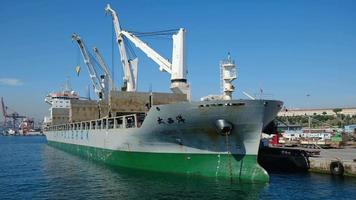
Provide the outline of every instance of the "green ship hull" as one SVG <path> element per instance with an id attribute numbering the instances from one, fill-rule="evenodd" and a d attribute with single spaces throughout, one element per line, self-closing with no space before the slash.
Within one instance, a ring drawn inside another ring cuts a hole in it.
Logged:
<path id="1" fill-rule="evenodd" d="M 264 183 L 269 181 L 269 175 L 257 162 L 257 155 L 222 154 L 209 154 L 205 153 L 201 154 L 165 153 L 135 152 L 113 150 L 87 146 L 50 141 L 47 141 L 49 145 L 73 154 L 109 165 L 115 167 L 122 167 L 142 170 L 190 175 L 219 178 L 239 182 L 260 182 Z"/>

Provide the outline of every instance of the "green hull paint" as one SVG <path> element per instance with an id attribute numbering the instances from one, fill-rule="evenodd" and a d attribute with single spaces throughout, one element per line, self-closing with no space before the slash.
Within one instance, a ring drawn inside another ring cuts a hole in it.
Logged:
<path id="1" fill-rule="evenodd" d="M 257 162 L 257 155 L 243 155 L 221 154 L 193 154 L 171 153 L 158 153 L 140 152 L 118 151 L 72 144 L 48 141 L 49 146 L 50 145 L 68 152 L 113 166 L 123 167 L 161 172 L 167 172 L 191 175 L 199 175 L 209 177 L 215 177 L 231 179 L 235 181 L 250 182 L 269 182 L 269 177 L 267 173 Z"/>

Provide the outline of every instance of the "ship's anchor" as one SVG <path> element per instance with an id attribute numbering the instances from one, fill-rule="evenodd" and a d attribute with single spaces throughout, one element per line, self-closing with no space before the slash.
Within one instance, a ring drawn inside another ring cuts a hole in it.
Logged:
<path id="1" fill-rule="evenodd" d="M 217 119 L 215 123 L 217 130 L 220 135 L 230 135 L 231 131 L 233 127 L 231 123 L 224 119 Z"/>

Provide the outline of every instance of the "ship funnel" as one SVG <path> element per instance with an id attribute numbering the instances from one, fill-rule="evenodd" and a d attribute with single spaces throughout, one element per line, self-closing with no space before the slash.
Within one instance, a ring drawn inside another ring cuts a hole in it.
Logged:
<path id="1" fill-rule="evenodd" d="M 220 135 L 230 135 L 231 131 L 233 127 L 231 123 L 228 121 L 224 119 L 217 119 L 215 123 L 217 130 Z"/>

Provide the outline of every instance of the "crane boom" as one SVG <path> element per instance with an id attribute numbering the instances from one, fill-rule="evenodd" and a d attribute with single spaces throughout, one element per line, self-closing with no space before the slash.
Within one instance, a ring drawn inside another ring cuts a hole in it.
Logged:
<path id="1" fill-rule="evenodd" d="M 99 65 L 104 72 L 106 77 L 108 77 L 109 81 L 109 91 L 111 91 L 114 87 L 115 89 L 115 86 L 111 75 L 106 64 L 105 64 L 104 60 L 99 51 L 97 47 L 93 47 L 93 50 L 95 54 L 97 61 L 98 59 Z"/>
<path id="2" fill-rule="evenodd" d="M 142 50 L 145 54 L 160 66 L 160 70 L 163 71 L 165 71 L 171 74 L 172 72 L 172 68 L 171 70 L 172 65 L 168 60 L 164 58 L 160 55 L 154 50 L 145 43 L 142 41 L 137 37 L 131 33 L 130 33 L 126 31 L 122 30 L 120 33 L 126 37 L 133 43 L 135 44 L 135 46 Z"/>
<path id="3" fill-rule="evenodd" d="M 140 49 L 150 58 L 159 65 L 160 71 L 165 71 L 171 74 L 171 90 L 176 93 L 186 94 L 188 100 L 190 100 L 190 87 L 187 82 L 186 75 L 187 75 L 185 53 L 185 30 L 181 27 L 178 32 L 172 36 L 173 40 L 172 62 L 171 62 L 163 57 L 144 42 L 142 41 L 132 33 L 121 29 L 117 15 L 115 11 L 108 4 L 105 10 L 111 13 L 113 18 L 117 40 L 120 50 L 121 58 L 123 61 L 125 67 L 127 68 L 126 62 L 127 58 L 125 51 L 123 47 L 123 36 L 130 40 L 136 47 Z"/>
<path id="4" fill-rule="evenodd" d="M 95 92 L 101 101 L 103 93 L 104 88 L 103 87 L 98 80 L 100 80 L 93 65 L 93 63 L 91 59 L 84 43 L 80 36 L 75 33 L 72 34 L 72 39 L 76 41 L 83 57 L 84 61 L 87 66 L 89 72 L 89 76 L 92 81 L 92 85 L 93 84 Z"/>
<path id="5" fill-rule="evenodd" d="M 3 97 L 1 97 L 1 101 L 3 116 L 6 117 L 7 116 L 6 109 L 3 99 Z"/>
<path id="6" fill-rule="evenodd" d="M 186 77 L 187 69 L 186 71 L 185 56 L 185 46 L 184 42 L 185 36 L 185 31 L 181 28 L 178 33 L 173 35 L 173 44 L 172 59 L 172 63 L 171 63 L 146 44 L 132 33 L 122 30 L 121 33 L 123 35 L 127 38 L 146 54 L 150 58 L 159 65 L 160 71 L 165 71 L 171 74 L 171 90 L 176 93 L 181 93 L 187 95 L 187 99 L 190 100 L 190 88 L 187 82 Z"/>
<path id="7" fill-rule="evenodd" d="M 119 48 L 120 58 L 123 68 L 124 76 L 124 81 L 127 85 L 126 86 L 126 90 L 129 91 L 136 91 L 137 89 L 137 65 L 138 61 L 137 58 L 132 60 L 129 60 L 127 55 L 125 43 L 120 32 L 121 32 L 121 28 L 119 22 L 118 17 L 115 11 L 111 8 L 109 4 L 108 3 L 105 9 L 106 12 L 111 14 L 115 31 L 116 37 L 116 41 L 118 45 Z"/>

